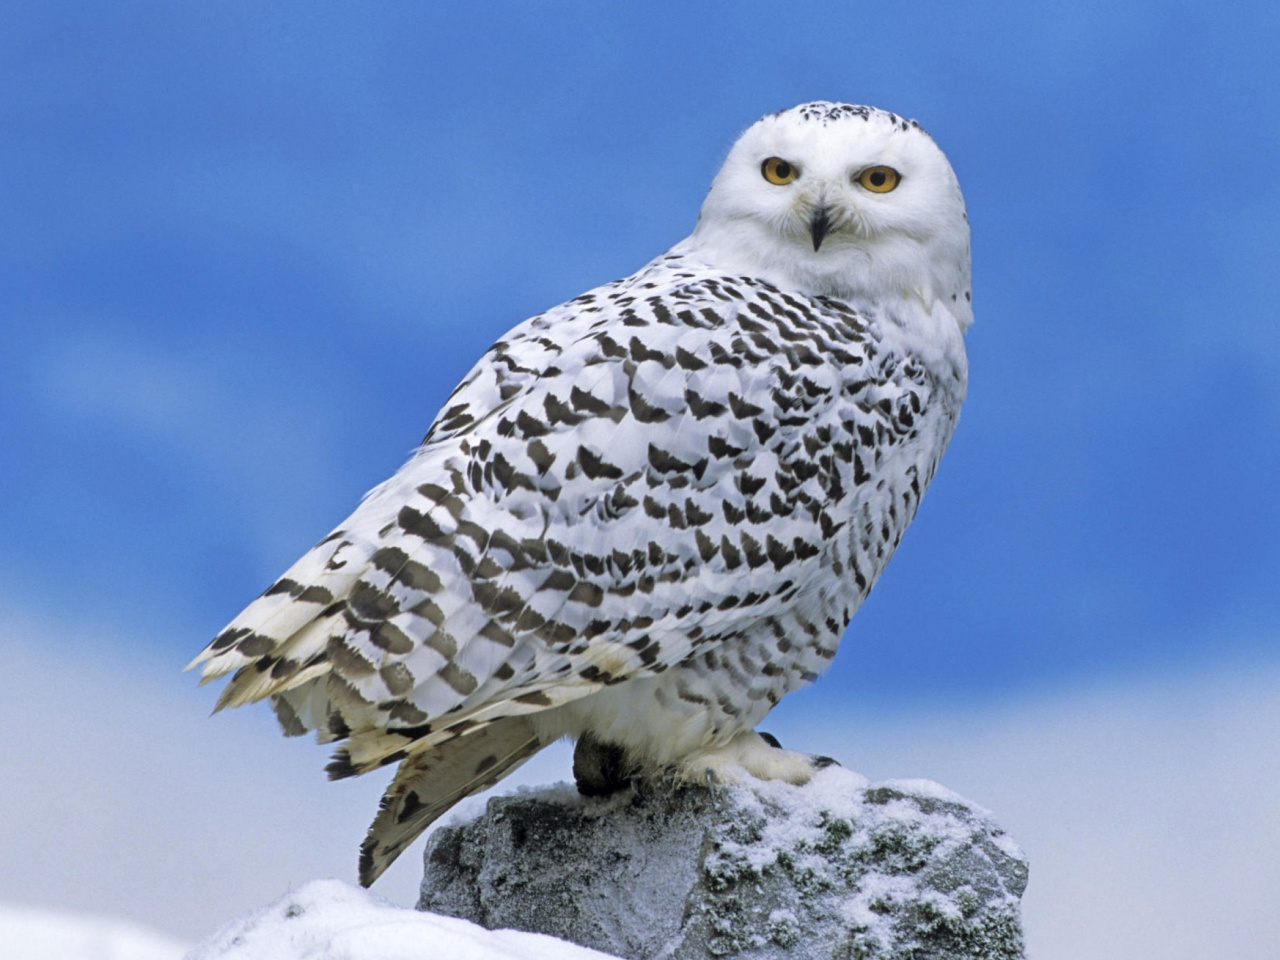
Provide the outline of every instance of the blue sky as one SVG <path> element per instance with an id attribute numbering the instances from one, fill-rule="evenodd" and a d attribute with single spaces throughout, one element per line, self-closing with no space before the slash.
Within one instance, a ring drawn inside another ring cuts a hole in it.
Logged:
<path id="1" fill-rule="evenodd" d="M 142 655 L 175 664 L 191 653 L 404 458 L 459 377 L 497 335 L 524 317 L 634 269 L 685 235 L 726 147 L 758 115 L 815 96 L 873 103 L 919 119 L 952 157 L 971 207 L 975 269 L 971 393 L 957 436 L 919 518 L 819 694 L 905 701 L 941 695 L 986 698 L 1088 678 L 1274 649 L 1280 567 L 1280 333 L 1277 329 L 1280 111 L 1273 7 L 1081 3 L 1064 12 L 999 5 L 925 4 L 907 11 L 824 4 L 595 5 L 253 4 L 9 4 L 0 18 L 0 175 L 5 183 L 0 238 L 0 404 L 6 412 L 0 476 L 0 564 L 10 602 L 110 626 Z"/>
<path id="2" fill-rule="evenodd" d="M 100 664 L 150 718 L 212 701 L 178 670 L 218 629 L 404 459 L 458 379 L 493 340 L 522 318 L 634 270 L 688 233 L 708 183 L 735 136 L 761 114 L 817 97 L 871 103 L 920 120 L 953 160 L 970 208 L 975 270 L 970 395 L 955 440 L 911 530 L 823 682 L 778 713 L 786 731 L 866 711 L 914 722 L 952 703 L 972 713 L 1040 703 L 1104 685 L 1114 714 L 1141 727 L 1126 744 L 1179 735 L 1169 716 L 1127 707 L 1152 678 L 1247 670 L 1280 662 L 1280 317 L 1280 28 L 1275 5 L 1114 2 L 1061 5 L 774 3 L 517 4 L 11 3 L 0 11 L 0 601 L 9 626 L 0 641 L 32 662 L 23 695 L 50 683 L 54 665 Z M 947 780 L 942 760 L 921 754 L 911 774 L 939 777 L 1019 823 L 1019 801 L 995 802 L 1023 772 L 991 766 Z M 274 737 L 267 716 L 184 725 L 194 751 L 205 728 Z M 1167 775 L 1190 785 L 1200 775 L 1170 759 Z M 1187 742 L 1215 744 L 1212 724 Z"/>

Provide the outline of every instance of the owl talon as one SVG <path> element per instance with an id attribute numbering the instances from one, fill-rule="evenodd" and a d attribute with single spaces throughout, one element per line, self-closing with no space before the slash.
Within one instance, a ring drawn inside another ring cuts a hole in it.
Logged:
<path id="1" fill-rule="evenodd" d="M 634 766 L 628 761 L 622 747 L 603 743 L 588 734 L 579 739 L 574 751 L 573 771 L 579 794 L 591 797 L 603 797 L 612 795 L 631 786 L 634 776 Z"/>

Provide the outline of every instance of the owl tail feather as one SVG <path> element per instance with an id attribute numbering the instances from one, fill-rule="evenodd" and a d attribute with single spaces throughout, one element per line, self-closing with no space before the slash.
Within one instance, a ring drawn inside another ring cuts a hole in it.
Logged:
<path id="1" fill-rule="evenodd" d="M 359 882 L 368 888 L 430 824 L 461 800 L 490 787 L 547 745 L 537 734 L 528 717 L 517 716 L 498 719 L 460 737 L 413 754 L 400 763 L 397 774 L 381 800 L 379 810 L 362 845 L 359 860 Z"/>

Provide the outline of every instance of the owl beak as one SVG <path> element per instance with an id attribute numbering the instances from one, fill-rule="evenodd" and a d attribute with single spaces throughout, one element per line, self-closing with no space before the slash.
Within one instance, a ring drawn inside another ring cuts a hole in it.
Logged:
<path id="1" fill-rule="evenodd" d="M 824 238 L 830 227 L 828 208 L 824 204 L 816 210 L 810 223 L 810 232 L 812 239 L 814 252 L 818 252 Z"/>

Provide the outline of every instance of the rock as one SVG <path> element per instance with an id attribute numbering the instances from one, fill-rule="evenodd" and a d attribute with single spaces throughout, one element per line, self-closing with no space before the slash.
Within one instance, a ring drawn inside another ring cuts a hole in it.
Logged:
<path id="1" fill-rule="evenodd" d="M 643 795 L 629 793 L 606 800 L 585 800 L 567 786 L 491 799 L 484 815 L 470 822 L 439 828 L 429 839 L 419 909 L 470 920 L 490 929 L 505 928 L 542 933 L 631 960 L 727 957 L 928 960 L 1023 958 L 1019 900 L 1027 881 L 1027 864 L 1018 848 L 983 810 L 929 781 L 890 781 L 875 785 L 842 768 L 831 766 L 803 787 L 761 782 L 714 790 L 647 786 Z"/>

